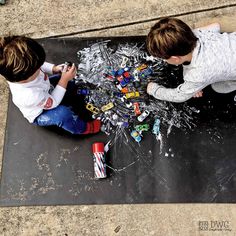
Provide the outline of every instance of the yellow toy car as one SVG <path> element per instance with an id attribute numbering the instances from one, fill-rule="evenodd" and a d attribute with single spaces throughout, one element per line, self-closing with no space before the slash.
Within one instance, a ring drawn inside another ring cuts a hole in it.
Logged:
<path id="1" fill-rule="evenodd" d="M 130 92 L 125 94 L 125 96 L 127 99 L 139 97 L 140 95 L 140 93 L 136 91 L 137 92 Z"/>
<path id="2" fill-rule="evenodd" d="M 147 68 L 147 65 L 145 64 L 141 64 L 140 66 L 136 68 L 136 70 L 141 71 Z"/>
<path id="3" fill-rule="evenodd" d="M 94 114 L 98 114 L 100 111 L 98 108 L 93 106 L 93 104 L 89 103 L 87 103 L 86 108 L 86 109 L 90 111 Z"/>
<path id="4" fill-rule="evenodd" d="M 101 107 L 101 110 L 104 112 L 114 107 L 114 104 L 111 102 Z"/>

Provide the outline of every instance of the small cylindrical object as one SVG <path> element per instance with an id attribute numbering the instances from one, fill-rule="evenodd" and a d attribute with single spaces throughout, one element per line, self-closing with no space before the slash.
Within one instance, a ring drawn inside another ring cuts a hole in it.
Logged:
<path id="1" fill-rule="evenodd" d="M 101 178 L 105 178 L 107 177 L 106 172 L 106 166 L 104 150 L 104 143 L 98 142 L 94 143 L 93 142 L 92 149 L 93 153 L 94 167 L 95 178 L 99 179 Z"/>
<path id="2" fill-rule="evenodd" d="M 68 61 L 64 63 L 66 66 L 70 67 L 74 64 L 72 62 Z"/>

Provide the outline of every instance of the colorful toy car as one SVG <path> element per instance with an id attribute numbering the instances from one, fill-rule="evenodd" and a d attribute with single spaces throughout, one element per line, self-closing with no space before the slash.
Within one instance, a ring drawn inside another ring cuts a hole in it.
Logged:
<path id="1" fill-rule="evenodd" d="M 114 107 L 114 104 L 111 102 L 101 107 L 101 110 L 104 112 Z"/>
<path id="2" fill-rule="evenodd" d="M 141 64 L 140 66 L 135 69 L 139 71 L 146 69 L 147 67 L 147 65 L 145 64 Z"/>
<path id="3" fill-rule="evenodd" d="M 131 133 L 131 135 L 135 140 L 135 141 L 139 143 L 142 139 L 140 133 L 135 130 L 134 129 Z"/>
<path id="4" fill-rule="evenodd" d="M 129 91 L 130 90 L 126 87 L 122 88 L 121 92 L 124 93 L 128 93 Z"/>
<path id="5" fill-rule="evenodd" d="M 105 78 L 109 80 L 113 81 L 114 77 L 113 74 L 104 73 L 103 75 L 104 77 Z"/>
<path id="6" fill-rule="evenodd" d="M 124 77 L 126 78 L 130 78 L 131 76 L 131 74 L 127 71 L 126 70 L 123 74 Z"/>
<path id="7" fill-rule="evenodd" d="M 78 89 L 77 92 L 77 94 L 82 95 L 86 95 L 90 94 L 90 91 L 87 89 Z"/>
<path id="8" fill-rule="evenodd" d="M 141 113 L 139 106 L 139 103 L 138 102 L 134 102 L 133 104 L 134 106 L 134 111 L 136 116 L 140 115 Z"/>
<path id="9" fill-rule="evenodd" d="M 86 109 L 90 111 L 94 114 L 97 114 L 101 111 L 99 109 L 93 106 L 93 104 L 89 103 L 87 103 L 86 108 Z"/>
<path id="10" fill-rule="evenodd" d="M 125 95 L 127 99 L 131 98 L 135 98 L 140 96 L 140 93 L 136 91 L 137 92 L 133 92 L 127 93 Z"/>
<path id="11" fill-rule="evenodd" d="M 125 105 L 127 108 L 131 108 L 133 106 L 132 102 L 127 101 L 126 100 Z"/>
<path id="12" fill-rule="evenodd" d="M 116 79 L 120 82 L 125 78 L 121 75 L 118 76 L 116 76 Z"/>
<path id="13" fill-rule="evenodd" d="M 126 78 L 124 78 L 124 79 L 120 81 L 120 85 L 123 87 L 125 87 L 130 81 L 130 79 Z"/>
<path id="14" fill-rule="evenodd" d="M 150 127 L 149 124 L 140 124 L 142 125 L 137 125 L 135 126 L 135 130 L 140 131 L 138 132 L 148 131 Z"/>
<path id="15" fill-rule="evenodd" d="M 145 119 L 146 119 L 146 117 L 151 113 L 149 111 L 145 110 L 141 115 L 137 117 L 138 121 L 141 122 Z"/>
<path id="16" fill-rule="evenodd" d="M 153 125 L 152 132 L 153 134 L 158 135 L 160 132 L 160 119 L 156 118 Z"/>
<path id="17" fill-rule="evenodd" d="M 121 68 L 119 69 L 115 72 L 116 77 L 117 76 L 121 75 L 125 72 L 123 68 Z"/>
<path id="18" fill-rule="evenodd" d="M 72 67 L 73 63 L 69 61 L 68 61 L 64 63 L 66 65 L 64 66 L 71 67 Z"/>
<path id="19" fill-rule="evenodd" d="M 139 76 L 142 78 L 146 78 L 153 73 L 153 70 L 150 68 L 148 68 L 144 70 L 139 73 Z"/>
<path id="20" fill-rule="evenodd" d="M 117 80 L 115 80 L 114 83 L 116 87 L 120 90 L 122 89 L 122 86 L 121 86 L 119 81 Z"/>
<path id="21" fill-rule="evenodd" d="M 139 81 L 139 76 L 138 75 L 139 73 L 137 69 L 136 68 L 133 72 L 134 81 Z"/>

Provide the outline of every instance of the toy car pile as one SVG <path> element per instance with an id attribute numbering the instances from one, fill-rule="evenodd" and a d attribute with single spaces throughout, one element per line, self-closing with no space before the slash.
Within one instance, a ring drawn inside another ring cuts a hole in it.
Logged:
<path id="1" fill-rule="evenodd" d="M 170 119 L 169 115 L 175 111 L 176 119 L 172 117 L 172 125 L 178 126 L 179 118 L 173 107 L 171 110 L 167 103 L 155 100 L 146 93 L 146 88 L 149 81 L 154 81 L 158 82 L 162 76 L 165 76 L 165 69 L 166 65 L 160 60 L 148 56 L 142 46 L 132 45 L 121 45 L 115 50 L 108 47 L 108 41 L 95 43 L 89 48 L 79 51 L 78 55 L 80 63 L 78 66 L 78 77 L 76 78 L 79 87 L 78 94 L 82 94 L 86 96 L 86 108 L 93 113 L 93 118 L 99 119 L 103 122 L 102 131 L 109 134 L 117 129 L 117 127 L 124 127 L 130 129 L 130 133 L 136 142 L 142 141 L 142 133 L 150 130 L 155 135 L 159 135 L 160 131 L 160 125 L 161 121 L 167 123 Z"/>
<path id="2" fill-rule="evenodd" d="M 150 112 L 147 103 L 147 95 L 145 91 L 148 77 L 152 75 L 153 73 L 152 69 L 145 64 L 143 64 L 135 68 L 125 66 L 127 65 L 123 62 L 127 59 L 123 59 L 121 66 L 118 70 L 113 70 L 103 76 L 111 83 L 111 89 L 108 91 L 106 91 L 102 88 L 98 88 L 97 91 L 90 92 L 89 94 L 88 89 L 85 94 L 87 95 L 87 104 L 86 108 L 94 114 L 94 118 L 101 119 L 104 125 L 103 124 L 102 130 L 108 134 L 115 126 L 121 126 L 128 127 L 132 129 L 135 128 L 131 132 L 131 136 L 134 137 L 135 141 L 140 142 L 141 140 L 141 132 L 149 130 L 149 124 L 143 123 L 146 118 L 150 115 Z M 99 96 L 95 94 L 98 93 L 103 94 L 102 99 L 99 99 Z M 141 125 L 134 125 L 138 122 Z M 81 88 L 78 93 L 82 92 Z"/>

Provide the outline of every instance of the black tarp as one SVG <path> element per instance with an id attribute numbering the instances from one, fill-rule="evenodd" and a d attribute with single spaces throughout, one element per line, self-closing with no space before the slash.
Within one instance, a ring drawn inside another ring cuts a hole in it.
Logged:
<path id="1" fill-rule="evenodd" d="M 225 94 L 216 94 L 208 87 L 204 92 L 204 97 L 199 99 L 191 99 L 186 105 L 196 107 L 200 112 L 194 115 L 195 128 L 172 128 L 168 134 L 168 127 L 162 127 L 162 147 L 152 134 L 145 134 L 142 142 L 138 146 L 129 135 L 129 130 L 124 134 L 116 135 L 116 141 L 112 146 L 107 156 L 107 163 L 114 169 L 108 169 L 108 178 L 100 180 L 94 179 L 92 152 L 91 147 L 93 142 L 106 142 L 112 138 L 102 133 L 80 137 L 70 135 L 57 129 L 37 127 L 29 124 L 22 116 L 17 108 L 10 101 L 8 110 L 7 123 L 4 147 L 0 202 L 0 206 L 37 205 L 101 204 L 146 203 L 207 203 L 214 202 L 231 203 L 236 202 L 236 118 L 234 97 L 235 93 Z M 96 41 L 98 39 L 85 39 L 71 38 L 69 39 L 42 39 L 38 41 L 45 47 L 48 61 L 59 63 L 66 61 L 77 61 L 76 52 L 81 49 Z M 139 42 L 145 39 L 141 37 L 111 38 L 114 44 L 122 42 Z M 177 110 L 182 108 L 182 104 L 173 104 Z"/>

